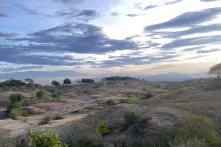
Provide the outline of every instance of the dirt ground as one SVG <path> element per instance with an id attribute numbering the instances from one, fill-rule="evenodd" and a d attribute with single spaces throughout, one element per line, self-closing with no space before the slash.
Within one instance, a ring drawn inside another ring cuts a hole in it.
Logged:
<path id="1" fill-rule="evenodd" d="M 176 83 L 154 82 L 150 82 L 142 80 L 134 80 L 123 80 L 107 82 L 100 82 L 95 84 L 91 84 L 68 86 L 60 88 L 61 94 L 59 101 L 35 101 L 24 108 L 32 113 L 17 120 L 13 120 L 8 118 L 2 118 L 0 121 L 0 135 L 2 130 L 7 130 L 9 133 L 9 138 L 20 136 L 28 132 L 32 129 L 48 129 L 54 130 L 64 135 L 64 131 L 70 131 L 70 127 L 76 131 L 81 131 L 85 129 L 89 132 L 93 132 L 98 120 L 107 120 L 115 126 L 121 123 L 123 113 L 129 111 L 135 111 L 140 114 L 151 118 L 152 123 L 158 126 L 162 126 L 171 125 L 190 115 L 202 115 L 207 116 L 214 120 L 218 124 L 221 120 L 221 90 L 206 90 L 199 87 L 202 81 L 192 81 Z M 5 110 L 9 95 L 12 91 L 0 92 L 0 101 L 1 111 Z M 129 96 L 132 93 L 140 94 L 147 93 L 151 93 L 154 97 L 142 99 L 135 95 Z M 36 91 L 26 91 L 28 90 L 20 92 L 29 97 L 33 98 Z M 109 100 L 114 101 L 114 107 L 104 103 Z M 45 124 L 41 124 L 42 120 L 50 117 Z M 53 117 L 58 116 L 59 114 L 60 119 L 54 119 Z"/>

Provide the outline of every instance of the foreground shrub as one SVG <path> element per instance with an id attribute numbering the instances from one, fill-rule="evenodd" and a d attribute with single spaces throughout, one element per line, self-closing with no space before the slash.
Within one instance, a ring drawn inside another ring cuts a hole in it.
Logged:
<path id="1" fill-rule="evenodd" d="M 22 105 L 21 102 L 10 102 L 7 107 L 8 114 L 12 109 L 21 109 Z"/>
<path id="2" fill-rule="evenodd" d="M 45 132 L 41 131 L 43 132 L 32 132 L 30 135 L 29 142 L 31 146 L 32 147 L 67 147 L 64 143 L 63 145 L 59 138 L 58 134 L 50 132 Z"/>
<path id="3" fill-rule="evenodd" d="M 8 116 L 13 119 L 18 119 L 19 116 L 22 116 L 22 101 L 25 97 L 22 95 L 18 93 L 14 93 L 16 94 L 11 94 L 9 97 L 10 101 L 7 107 Z"/>
<path id="4" fill-rule="evenodd" d="M 11 109 L 9 113 L 9 117 L 12 119 L 16 119 L 15 120 L 19 118 L 21 115 L 22 117 L 22 109 L 20 108 L 13 108 L 15 109 Z"/>
<path id="5" fill-rule="evenodd" d="M 137 113 L 131 112 L 127 112 L 124 114 L 124 118 L 126 126 L 128 126 L 128 127 L 133 125 L 139 121 L 139 117 L 135 114 Z"/>
<path id="6" fill-rule="evenodd" d="M 185 120 L 177 127 L 176 132 L 176 140 L 181 142 L 183 141 L 190 140 L 194 138 L 200 140 L 204 140 L 207 145 L 212 147 L 216 146 L 221 145 L 221 138 L 215 127 L 214 123 L 207 118 L 199 116 L 197 117 L 189 118 Z"/>
<path id="7" fill-rule="evenodd" d="M 124 124 L 123 129 L 124 130 L 128 129 L 131 134 L 138 135 L 142 135 L 147 122 L 147 119 L 145 119 L 137 115 L 136 113 L 132 112 L 126 112 L 124 115 L 124 122 L 125 120 Z"/>
<path id="8" fill-rule="evenodd" d="M 107 123 L 108 122 L 103 121 L 99 123 L 97 127 L 97 134 L 98 132 L 101 136 L 108 135 L 106 134 L 110 133 L 109 127 Z"/>

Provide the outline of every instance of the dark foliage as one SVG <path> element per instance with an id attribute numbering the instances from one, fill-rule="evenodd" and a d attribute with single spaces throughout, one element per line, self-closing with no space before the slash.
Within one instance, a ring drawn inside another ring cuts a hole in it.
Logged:
<path id="1" fill-rule="evenodd" d="M 94 79 L 83 79 L 82 78 L 81 83 L 87 84 L 91 84 L 96 82 L 95 81 Z"/>

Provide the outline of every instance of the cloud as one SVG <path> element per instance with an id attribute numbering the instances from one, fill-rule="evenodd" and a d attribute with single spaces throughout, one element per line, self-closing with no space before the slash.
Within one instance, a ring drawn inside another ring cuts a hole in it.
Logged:
<path id="1" fill-rule="evenodd" d="M 162 48 L 165 49 L 171 49 L 175 48 L 188 46 L 199 45 L 205 45 L 212 44 L 221 43 L 221 35 L 215 35 L 213 36 L 207 36 L 199 37 L 184 39 L 177 39 L 169 43 L 163 45 Z"/>
<path id="2" fill-rule="evenodd" d="M 55 2 L 59 2 L 65 4 L 76 4 L 85 2 L 87 0 L 52 0 Z"/>
<path id="3" fill-rule="evenodd" d="M 40 13 L 39 12 L 24 5 L 17 4 L 16 6 L 20 8 L 20 9 L 28 14 L 33 15 L 38 15 L 42 14 Z"/>
<path id="4" fill-rule="evenodd" d="M 159 6 L 153 5 L 149 5 L 151 6 L 147 6 L 143 9 L 146 10 L 147 10 L 158 7 Z"/>
<path id="5" fill-rule="evenodd" d="M 0 12 L 0 18 L 3 17 L 1 18 L 6 17 L 8 16 L 4 13 Z"/>
<path id="6" fill-rule="evenodd" d="M 110 39 L 102 32 L 102 29 L 103 28 L 88 24 L 73 24 L 70 23 L 59 26 L 46 30 L 44 30 L 30 34 L 29 33 L 29 37 L 25 38 L 20 38 L 16 40 L 19 41 L 26 41 L 30 43 L 37 44 L 42 44 L 40 45 L 31 45 L 32 48 L 42 50 L 46 50 L 69 51 L 81 53 L 103 53 L 116 50 L 129 49 L 136 49 L 137 45 L 133 42 L 128 40 L 124 40 Z M 49 45 L 44 46 L 46 45 L 45 44 L 51 44 Z"/>
<path id="7" fill-rule="evenodd" d="M 57 13 L 53 16 L 66 17 L 67 19 L 71 19 L 73 18 L 79 20 L 85 21 L 89 21 L 89 20 L 97 18 L 99 15 L 99 13 L 95 10 L 90 9 L 84 10 L 78 10 L 74 9 L 76 10 L 66 11 L 68 12 L 62 11 L 55 12 Z"/>
<path id="8" fill-rule="evenodd" d="M 4 38 L 16 37 L 18 35 L 15 33 L 10 33 L 0 32 L 0 39 L 1 37 Z"/>
<path id="9" fill-rule="evenodd" d="M 162 35 L 164 37 L 171 38 L 175 38 L 187 35 L 197 34 L 200 33 L 204 33 L 213 32 L 221 30 L 221 24 L 211 24 L 207 25 L 196 25 L 186 30 L 182 31 L 174 31 L 170 32 L 164 31 L 155 31 L 154 34 Z"/>
<path id="10" fill-rule="evenodd" d="M 31 64 L 37 66 L 74 66 L 79 66 L 85 64 L 96 64 L 95 61 L 86 59 L 86 57 L 76 58 L 70 54 L 74 53 L 78 53 L 87 54 L 91 53 L 98 54 L 103 54 L 114 51 L 119 50 L 130 49 L 134 50 L 138 48 L 137 44 L 127 39 L 123 40 L 109 39 L 102 31 L 103 28 L 88 24 L 76 24 L 69 23 L 62 25 L 30 34 L 24 38 L 18 37 L 13 38 L 9 38 L 7 43 L 0 45 L 1 54 L 0 55 L 0 60 L 8 63 L 19 64 Z M 5 33 L 4 36 L 8 36 Z M 20 71 L 21 69 L 16 68 Z M 45 52 L 41 54 L 41 52 Z"/>
<path id="11" fill-rule="evenodd" d="M 221 49 L 208 49 L 210 50 L 206 49 L 208 50 L 200 50 L 196 52 L 202 54 L 207 54 L 208 53 L 221 51 Z"/>
<path id="12" fill-rule="evenodd" d="M 112 11 L 111 16 L 119 16 L 119 13 L 117 12 L 113 12 Z"/>
<path id="13" fill-rule="evenodd" d="M 127 14 L 128 17 L 135 17 L 139 16 L 139 14 Z"/>
<path id="14" fill-rule="evenodd" d="M 184 0 L 176 0 L 169 2 L 165 3 L 165 5 L 172 5 L 180 2 Z"/>
<path id="15" fill-rule="evenodd" d="M 221 7 L 216 7 L 218 8 L 213 8 L 205 9 L 200 11 L 190 12 L 185 13 L 174 18 L 168 21 L 158 24 L 152 25 L 145 27 L 145 30 L 148 31 L 160 29 L 170 28 L 179 27 L 184 27 L 194 25 L 200 24 L 200 23 L 208 21 L 212 19 L 216 16 L 221 13 Z"/>

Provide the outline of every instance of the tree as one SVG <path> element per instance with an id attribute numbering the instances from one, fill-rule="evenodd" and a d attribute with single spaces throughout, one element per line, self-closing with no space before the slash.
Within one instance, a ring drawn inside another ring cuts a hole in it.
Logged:
<path id="1" fill-rule="evenodd" d="M 219 64 L 217 64 L 213 66 L 209 69 L 209 74 L 217 76 L 219 78 L 221 78 L 221 63 Z"/>
<path id="2" fill-rule="evenodd" d="M 81 82 L 82 83 L 86 84 L 95 83 L 95 80 L 93 79 L 82 79 Z"/>
<path id="3" fill-rule="evenodd" d="M 67 78 L 65 80 L 64 78 L 63 84 L 66 85 L 70 85 L 71 84 L 71 80 Z"/>
<path id="4" fill-rule="evenodd" d="M 51 83 L 51 85 L 56 86 L 56 87 L 60 86 L 60 83 L 57 81 L 53 80 Z"/>

